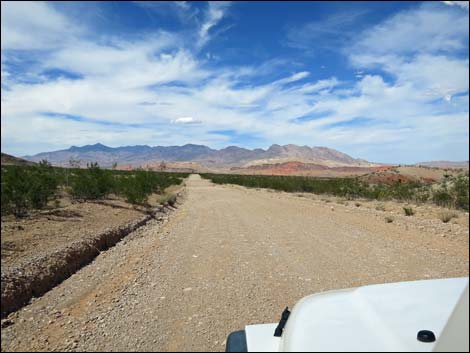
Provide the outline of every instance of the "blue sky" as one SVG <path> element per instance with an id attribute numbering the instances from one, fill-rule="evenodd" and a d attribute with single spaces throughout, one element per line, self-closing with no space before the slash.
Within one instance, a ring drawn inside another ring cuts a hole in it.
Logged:
<path id="1" fill-rule="evenodd" d="M 266 148 L 274 143 L 332 147 L 357 157 L 379 162 L 408 163 L 429 160 L 468 160 L 469 134 L 469 15 L 468 2 L 155 2 L 1 2 L 1 152 L 24 155 L 100 142 L 110 146 L 204 144 L 214 148 L 236 145 L 251 148 Z"/>

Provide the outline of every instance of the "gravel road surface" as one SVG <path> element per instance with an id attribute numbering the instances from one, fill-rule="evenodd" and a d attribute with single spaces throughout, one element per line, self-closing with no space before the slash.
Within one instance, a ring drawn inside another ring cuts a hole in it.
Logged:
<path id="1" fill-rule="evenodd" d="M 58 286 L 11 316 L 2 323 L 2 351 L 60 350 L 71 351 L 224 351 L 226 335 L 249 324 L 277 322 L 285 306 L 291 307 L 302 297 L 316 292 L 369 284 L 421 279 L 468 276 L 468 236 L 441 236 L 429 233 L 411 223 L 386 223 L 380 215 L 350 206 L 332 205 L 289 194 L 227 185 L 215 185 L 193 174 L 186 182 L 187 199 L 163 225 L 153 221 L 130 235 Z"/>

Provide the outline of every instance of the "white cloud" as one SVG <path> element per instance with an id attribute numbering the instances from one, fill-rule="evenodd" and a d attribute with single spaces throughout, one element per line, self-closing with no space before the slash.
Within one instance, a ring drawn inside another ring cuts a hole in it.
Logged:
<path id="1" fill-rule="evenodd" d="M 1 46 L 2 50 L 7 49 L 26 50 L 37 49 L 49 49 L 62 46 L 64 43 L 80 33 L 81 29 L 69 19 L 44 2 L 38 1 L 1 1 Z"/>
<path id="2" fill-rule="evenodd" d="M 465 13 L 444 6 L 439 10 L 423 7 L 396 15 L 361 34 L 356 45 L 348 45 L 345 52 L 358 77 L 353 82 L 334 77 L 317 76 L 318 72 L 301 70 L 284 60 L 272 59 L 258 65 L 232 66 L 210 66 L 181 33 L 155 32 L 131 40 L 87 37 L 72 29 L 68 37 L 75 40 L 60 40 L 55 36 L 67 18 L 46 3 L 37 3 L 53 21 L 50 25 L 35 24 L 36 19 L 23 20 L 17 15 L 11 17 L 5 29 L 2 17 L 2 36 L 17 32 L 24 34 L 25 39 L 7 42 L 8 48 L 36 49 L 47 48 L 47 55 L 38 58 L 34 70 L 40 76 L 43 69 L 59 69 L 79 74 L 79 79 L 62 78 L 44 79 L 33 82 L 21 82 L 10 71 L 2 49 L 2 84 L 8 84 L 8 90 L 2 90 L 2 148 L 20 155 L 84 144 L 100 142 L 113 146 L 134 144 L 167 145 L 199 143 L 222 147 L 231 142 L 229 137 L 209 132 L 215 130 L 235 130 L 241 134 L 260 136 L 259 144 L 292 143 L 335 147 L 353 155 L 388 162 L 411 158 L 424 159 L 443 150 L 450 151 L 458 160 L 468 156 L 462 147 L 468 145 L 468 57 L 451 55 L 461 49 L 468 33 L 458 27 Z M 195 35 L 205 44 L 211 37 L 212 31 L 225 16 L 228 5 L 209 4 L 204 20 L 196 29 Z M 39 45 L 28 43 L 28 28 L 36 28 Z M 279 78 L 280 68 L 292 67 L 292 74 Z M 349 122 L 362 118 L 367 124 L 356 126 Z M 49 37 L 54 39 L 51 46 L 42 40 Z M 60 116 L 47 116 L 47 112 L 64 114 Z M 262 83 L 253 79 L 263 77 Z M 400 41 L 398 35 L 407 38 Z M 395 41 L 395 47 L 387 41 Z"/>
<path id="3" fill-rule="evenodd" d="M 448 95 L 468 92 L 469 61 L 468 56 L 464 58 L 454 55 L 467 47 L 469 33 L 468 22 L 468 14 L 463 12 L 441 9 L 426 4 L 415 9 L 398 13 L 382 23 L 373 27 L 358 35 L 357 43 L 346 49 L 352 64 L 357 68 L 366 69 L 378 69 L 391 75 L 396 79 L 396 85 L 411 85 L 419 94 L 424 95 L 430 92 L 439 93 L 442 99 L 449 101 Z"/>
<path id="4" fill-rule="evenodd" d="M 302 71 L 294 74 L 289 77 L 276 81 L 277 84 L 283 84 L 295 82 L 303 79 L 309 76 L 310 74 L 310 73 L 306 71 Z"/>
<path id="5" fill-rule="evenodd" d="M 441 9 L 440 10 L 430 6 L 421 6 L 419 8 L 401 12 L 393 16 L 387 20 L 365 31 L 358 36 L 357 41 L 353 48 L 356 54 L 365 53 L 376 56 L 389 55 L 392 53 L 396 55 L 415 53 L 422 53 L 447 52 L 465 48 L 469 29 L 468 24 L 468 15 L 462 12 L 448 11 Z"/>
<path id="6" fill-rule="evenodd" d="M 316 82 L 312 83 L 307 83 L 298 88 L 298 91 L 302 93 L 307 94 L 317 92 L 324 90 L 330 90 L 336 86 L 340 84 L 340 82 L 334 77 L 332 77 L 332 78 L 324 80 L 320 80 Z"/>
<path id="7" fill-rule="evenodd" d="M 460 7 L 468 11 L 469 9 L 469 1 L 441 1 L 445 4 L 451 6 L 455 6 L 455 5 Z"/>
<path id="8" fill-rule="evenodd" d="M 227 10 L 232 3 L 229 1 L 208 1 L 208 8 L 206 12 L 206 17 L 199 30 L 199 40 L 198 45 L 203 46 L 206 42 L 210 40 L 210 30 L 215 26 L 223 19 L 226 14 Z"/>
<path id="9" fill-rule="evenodd" d="M 201 121 L 196 119 L 192 117 L 180 117 L 173 120 L 172 119 L 172 123 L 181 124 L 196 124 L 201 123 Z"/>

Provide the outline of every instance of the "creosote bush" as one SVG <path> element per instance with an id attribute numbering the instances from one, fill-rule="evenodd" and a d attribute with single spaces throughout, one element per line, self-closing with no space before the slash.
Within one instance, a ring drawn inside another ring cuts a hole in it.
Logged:
<path id="1" fill-rule="evenodd" d="M 211 174 L 207 173 L 200 176 L 218 184 L 235 184 L 253 188 L 267 188 L 279 191 L 294 192 L 303 192 L 336 196 L 351 200 L 360 198 L 378 200 L 393 200 L 420 204 L 431 202 L 441 206 L 469 210 L 469 178 L 468 173 L 461 174 L 456 177 L 449 177 L 439 184 L 433 184 L 414 182 L 396 182 L 392 184 L 368 184 L 357 178 L 328 178 L 293 176 L 240 175 L 232 174 Z"/>
<path id="2" fill-rule="evenodd" d="M 58 207 L 60 203 L 57 199 L 58 194 L 68 193 L 75 199 L 85 201 L 105 198 L 112 193 L 126 198 L 128 202 L 139 204 L 145 204 L 149 195 L 154 192 L 161 193 L 169 186 L 181 184 L 183 178 L 187 177 L 188 173 L 179 173 L 157 172 L 140 170 L 130 171 L 110 170 L 101 168 L 97 163 L 88 164 L 86 169 L 74 168 L 63 168 L 53 167 L 46 161 L 42 161 L 36 166 L 19 166 L 9 165 L 1 167 L 1 215 L 13 214 L 17 217 L 27 216 L 29 210 L 45 208 L 49 202 L 55 200 L 49 205 Z"/>
<path id="3" fill-rule="evenodd" d="M 403 207 L 403 209 L 405 213 L 406 216 L 412 216 L 416 213 L 415 212 L 412 207 Z"/>
<path id="4" fill-rule="evenodd" d="M 456 218 L 459 216 L 454 212 L 448 211 L 444 211 L 439 213 L 439 217 L 443 223 L 447 223 L 454 218 Z"/>
<path id="5" fill-rule="evenodd" d="M 87 169 L 76 169 L 74 172 L 71 194 L 75 199 L 84 200 L 94 200 L 106 197 L 113 190 L 114 184 L 113 186 L 114 181 L 110 171 L 100 168 L 97 163 L 87 164 Z"/>
<path id="6" fill-rule="evenodd" d="M 55 197 L 57 186 L 58 185 L 54 170 L 48 162 L 44 160 L 37 165 L 25 167 L 23 166 L 10 166 L 6 167 L 2 166 L 1 187 L 1 215 L 12 214 L 17 217 L 21 217 L 27 215 L 29 209 L 40 209 L 45 207 L 49 201 Z"/>
<path id="7" fill-rule="evenodd" d="M 394 220 L 394 218 L 390 216 L 386 216 L 388 217 L 385 217 L 385 221 L 388 223 L 392 223 Z"/>

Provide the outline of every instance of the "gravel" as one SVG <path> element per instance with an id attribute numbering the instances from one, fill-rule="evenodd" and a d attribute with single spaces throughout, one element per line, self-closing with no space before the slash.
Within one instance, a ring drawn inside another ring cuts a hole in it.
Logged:
<path id="1" fill-rule="evenodd" d="M 146 224 L 44 295 L 2 321 L 2 351 L 54 350 L 72 351 L 224 351 L 226 337 L 232 331 L 242 329 L 249 324 L 276 322 L 285 306 L 291 307 L 302 297 L 317 292 L 369 284 L 422 279 L 468 276 L 468 230 L 456 224 L 434 229 L 432 223 L 421 230 L 419 221 L 395 215 L 400 224 L 383 222 L 385 212 L 352 205 L 334 205 L 334 213 L 327 203 L 295 195 L 224 185 L 214 185 L 194 174 L 186 182 L 187 199 L 178 209 Z"/>

